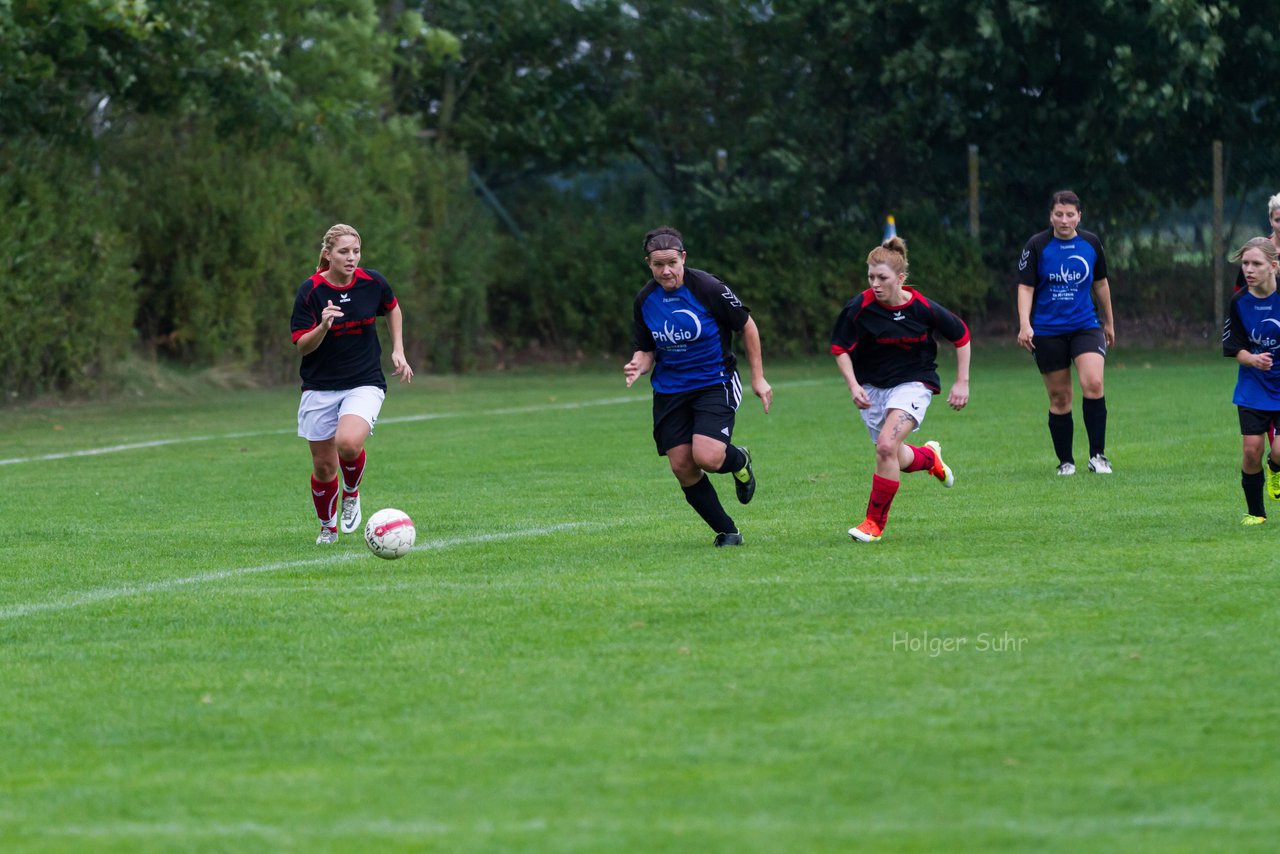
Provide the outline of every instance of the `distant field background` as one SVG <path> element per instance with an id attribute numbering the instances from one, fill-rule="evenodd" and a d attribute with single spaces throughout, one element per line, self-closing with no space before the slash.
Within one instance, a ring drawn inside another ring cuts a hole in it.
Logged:
<path id="1" fill-rule="evenodd" d="M 863 516 L 873 465 L 871 444 L 828 358 L 767 365 L 777 398 L 768 417 L 750 397 L 739 414 L 737 439 L 752 449 L 760 484 L 755 502 L 740 508 L 727 477 L 715 480 L 748 545 L 716 551 L 651 445 L 648 388 L 624 389 L 619 365 L 419 380 L 391 390 L 369 452 L 364 512 L 395 505 L 417 519 L 419 548 L 396 563 L 375 560 L 356 536 L 321 550 L 307 492 L 308 452 L 294 433 L 296 388 L 134 395 L 119 401 L 7 410 L 0 448 L 0 701 L 0 847 L 9 850 L 518 850 L 522 851 L 1271 850 L 1280 831 L 1280 687 L 1275 628 L 1280 622 L 1280 522 L 1242 530 L 1238 432 L 1230 395 L 1236 368 L 1206 345 L 1204 353 L 1114 351 L 1106 373 L 1113 477 L 1054 478 L 1043 387 L 1024 353 L 977 347 L 970 408 L 955 414 L 937 400 L 918 438 L 939 440 L 958 480 L 950 492 L 923 475 L 906 476 L 882 543 L 854 544 L 843 532 Z M 1077 462 L 1085 461 L 1085 431 L 1077 423 Z M 931 655 L 925 636 L 954 647 Z"/>

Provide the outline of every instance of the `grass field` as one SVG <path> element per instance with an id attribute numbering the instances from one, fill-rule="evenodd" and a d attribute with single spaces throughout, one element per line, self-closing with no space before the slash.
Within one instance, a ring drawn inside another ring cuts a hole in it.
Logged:
<path id="1" fill-rule="evenodd" d="M 461 378 L 423 378 L 391 391 L 369 453 L 364 512 L 395 505 L 418 520 L 418 549 L 398 562 L 377 561 L 356 536 L 321 550 L 306 488 L 310 457 L 294 432 L 296 389 L 139 396 L 118 403 L 7 410 L 0 446 L 0 644 L 0 850 L 880 851 L 1275 850 L 1280 804 L 1280 511 L 1267 526 L 1243 529 L 1232 363 L 1212 354 L 1115 352 L 1107 370 L 1112 476 L 1054 477 L 1043 390 L 1031 364 L 1012 350 L 975 351 L 971 407 L 957 414 L 936 401 L 918 438 L 938 438 L 958 479 L 950 492 L 922 474 L 906 476 L 882 543 L 854 544 L 843 532 L 864 513 L 873 464 L 871 445 L 830 359 L 770 366 L 776 408 L 766 418 L 752 397 L 739 413 L 737 439 L 752 449 L 761 486 L 751 506 L 737 506 L 727 477 L 716 482 L 748 545 L 716 550 L 651 445 L 647 388 L 624 389 L 619 366 Z M 1084 462 L 1084 430 L 1077 420 L 1077 461 Z"/>

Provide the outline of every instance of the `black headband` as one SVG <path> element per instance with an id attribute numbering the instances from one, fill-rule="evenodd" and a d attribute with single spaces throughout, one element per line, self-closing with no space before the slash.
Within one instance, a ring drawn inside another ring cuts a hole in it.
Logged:
<path id="1" fill-rule="evenodd" d="M 655 250 L 669 250 L 673 249 L 682 252 L 686 250 L 681 240 L 673 235 L 667 234 L 659 234 L 649 239 L 645 245 L 645 254 L 647 255 Z M 674 245 L 657 245 L 661 243 L 669 243 Z"/>

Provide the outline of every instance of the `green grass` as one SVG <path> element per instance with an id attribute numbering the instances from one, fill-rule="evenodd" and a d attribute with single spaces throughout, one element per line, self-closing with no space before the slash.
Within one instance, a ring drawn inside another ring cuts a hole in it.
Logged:
<path id="1" fill-rule="evenodd" d="M 1029 361 L 1008 349 L 977 350 L 970 408 L 958 414 L 936 401 L 918 438 L 938 438 L 958 479 L 950 492 L 923 475 L 906 476 L 882 543 L 853 544 L 843 531 L 862 517 L 871 480 L 873 449 L 833 366 L 825 359 L 771 367 L 775 412 L 745 401 L 736 437 L 752 449 L 761 486 L 750 507 L 737 506 L 727 477 L 716 482 L 748 545 L 716 551 L 651 444 L 647 389 L 624 390 L 619 368 L 422 379 L 391 391 L 369 453 L 364 512 L 395 505 L 418 520 L 419 549 L 395 563 L 376 560 L 355 536 L 320 550 L 307 492 L 308 452 L 293 431 L 296 389 L 135 396 L 115 403 L 5 411 L 0 542 L 0 848 L 7 850 L 435 850 L 604 851 L 1271 850 L 1280 831 L 1280 670 L 1276 667 L 1280 522 L 1243 530 L 1232 364 L 1218 356 L 1116 351 L 1107 370 L 1112 477 L 1054 478 L 1043 389 Z M 959 647 L 934 655 L 893 642 L 926 634 Z M 173 443 L 50 460 L 40 456 L 166 440 Z"/>

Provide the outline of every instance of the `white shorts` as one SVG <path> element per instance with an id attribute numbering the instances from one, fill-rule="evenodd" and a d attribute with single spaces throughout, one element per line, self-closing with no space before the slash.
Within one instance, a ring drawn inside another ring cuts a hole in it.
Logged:
<path id="1" fill-rule="evenodd" d="M 933 392 L 921 382 L 911 382 L 889 388 L 862 386 L 871 400 L 871 408 L 859 411 L 869 431 L 873 442 L 877 440 L 884 426 L 888 410 L 897 409 L 909 414 L 915 421 L 913 432 L 918 431 L 933 397 Z"/>
<path id="2" fill-rule="evenodd" d="M 372 434 L 386 392 L 374 386 L 362 386 L 353 389 L 336 391 L 305 390 L 302 394 L 298 412 L 298 435 L 310 441 L 324 441 L 335 437 L 340 417 L 346 415 L 355 415 L 369 423 Z"/>

